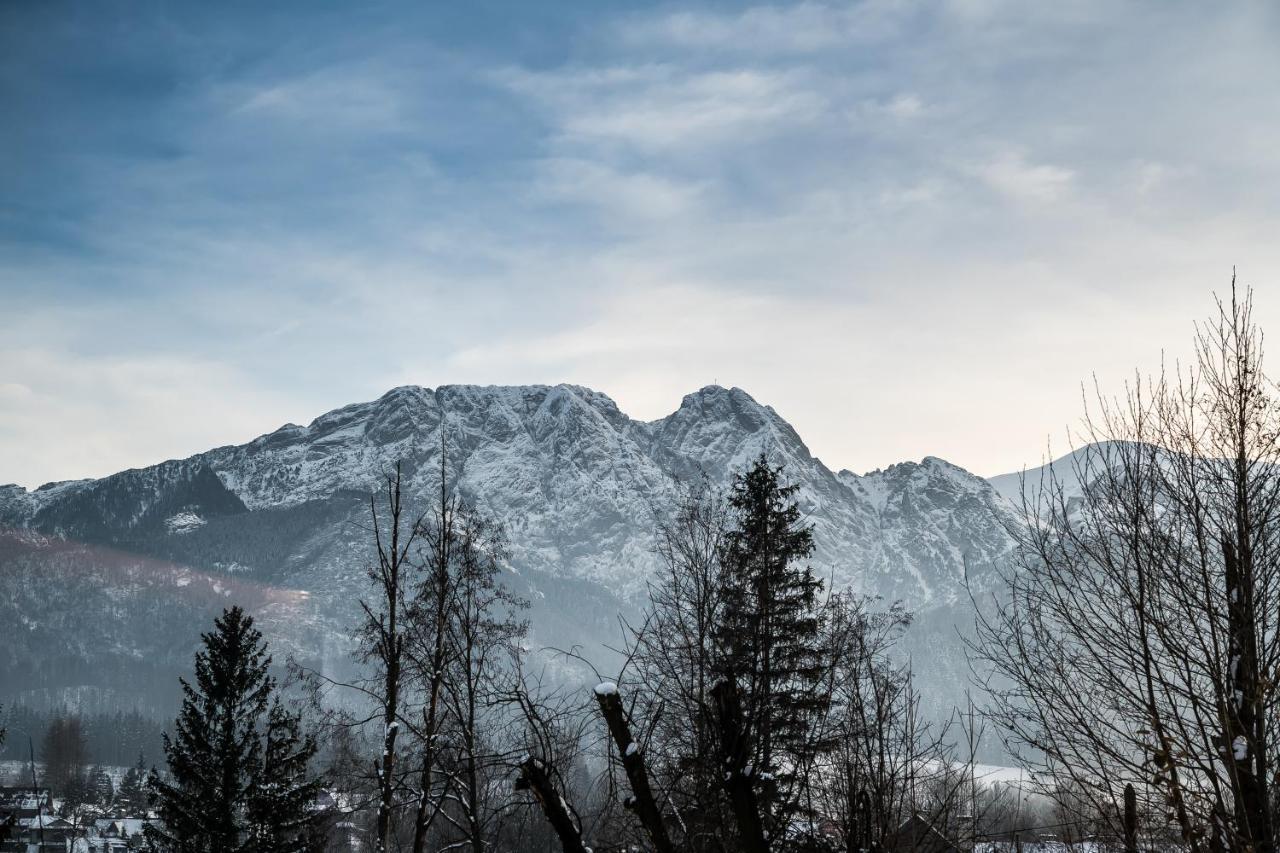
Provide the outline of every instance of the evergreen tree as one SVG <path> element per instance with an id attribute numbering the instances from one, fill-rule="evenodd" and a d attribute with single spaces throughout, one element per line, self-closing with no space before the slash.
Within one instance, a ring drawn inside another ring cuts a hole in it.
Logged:
<path id="1" fill-rule="evenodd" d="M 749 470 L 734 476 L 729 495 L 731 525 L 724 538 L 721 554 L 722 609 L 715 633 L 718 651 L 715 667 L 718 676 L 733 687 L 741 703 L 743 730 L 733 760 L 744 765 L 726 770 L 755 774 L 771 833 L 779 833 L 797 812 L 813 761 L 828 746 L 819 737 L 819 723 L 831 700 L 824 680 L 829 673 L 830 652 L 824 649 L 819 596 L 823 585 L 804 562 L 813 552 L 812 528 L 804 524 L 794 497 L 798 487 L 783 483 L 781 467 L 773 467 L 762 453 Z"/>
<path id="2" fill-rule="evenodd" d="M 322 825 L 324 816 L 315 810 L 316 800 L 322 789 L 321 783 L 308 775 L 308 767 L 318 748 L 314 736 L 301 733 L 299 717 L 287 711 L 277 698 L 269 712 L 265 732 L 261 770 L 250 791 L 247 816 L 249 824 L 249 849 L 258 853 L 306 853 L 323 849 Z"/>
<path id="3" fill-rule="evenodd" d="M 274 680 L 268 673 L 270 661 L 261 633 L 253 627 L 253 619 L 235 606 L 218 617 L 213 631 L 202 635 L 203 647 L 195 656 L 195 684 L 181 680 L 184 697 L 172 739 L 166 734 L 162 740 L 170 774 L 166 781 L 154 769 L 149 780 L 161 826 L 148 826 L 148 837 L 158 849 L 186 853 L 235 853 L 249 849 L 247 814 L 262 760 L 262 745 L 259 728 L 274 689 Z"/>
<path id="4" fill-rule="evenodd" d="M 117 810 L 128 816 L 145 816 L 148 807 L 147 776 L 143 755 L 139 753 L 136 763 L 126 773 L 122 779 L 116 798 Z"/>
<path id="5" fill-rule="evenodd" d="M 87 801 L 97 806 L 107 806 L 111 804 L 115 793 L 113 784 L 110 777 L 102 766 L 100 763 L 94 766 L 88 778 Z"/>

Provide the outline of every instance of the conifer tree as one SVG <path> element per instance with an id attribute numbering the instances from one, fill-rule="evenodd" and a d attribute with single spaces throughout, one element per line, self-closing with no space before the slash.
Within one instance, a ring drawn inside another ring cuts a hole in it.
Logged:
<path id="1" fill-rule="evenodd" d="M 162 740 L 171 779 L 165 780 L 153 769 L 150 782 L 161 825 L 148 827 L 148 837 L 158 849 L 186 853 L 235 853 L 249 849 L 247 827 L 248 804 L 263 759 L 259 728 L 275 684 L 268 672 L 270 661 L 261 633 L 253 627 L 253 621 L 239 606 L 228 609 L 216 620 L 213 632 L 202 634 L 203 648 L 195 655 L 195 684 L 181 680 L 184 698 L 172 739 L 166 734 Z"/>
<path id="2" fill-rule="evenodd" d="M 137 816 L 144 815 L 147 809 L 147 773 L 143 756 L 140 752 L 136 763 L 125 774 L 121 781 L 116 798 L 116 804 L 119 810 L 129 816 Z"/>
<path id="3" fill-rule="evenodd" d="M 798 808 L 809 769 L 825 744 L 821 742 L 819 721 L 831 702 L 824 683 L 830 656 L 823 648 L 819 595 L 823 586 L 804 562 L 814 549 L 811 527 L 803 523 L 795 497 L 798 486 L 784 484 L 781 466 L 774 467 L 762 453 L 747 472 L 735 475 L 729 493 L 731 525 L 723 541 L 721 578 L 723 602 L 716 636 L 718 648 L 717 675 L 737 691 L 743 726 L 733 760 L 742 764 L 725 772 L 755 774 L 771 833 L 780 832 Z"/>
<path id="4" fill-rule="evenodd" d="M 298 716 L 291 713 L 276 699 L 269 712 L 265 729 L 261 769 L 250 791 L 247 815 L 249 826 L 249 848 L 256 853 L 305 853 L 323 848 L 320 827 L 322 817 L 313 808 L 322 787 L 319 781 L 309 776 L 307 767 L 318 749 L 314 735 L 302 733 Z"/>
<path id="5" fill-rule="evenodd" d="M 107 806 L 111 804 L 115 793 L 111 779 L 101 764 L 96 764 L 88 776 L 87 801 L 97 806 Z"/>

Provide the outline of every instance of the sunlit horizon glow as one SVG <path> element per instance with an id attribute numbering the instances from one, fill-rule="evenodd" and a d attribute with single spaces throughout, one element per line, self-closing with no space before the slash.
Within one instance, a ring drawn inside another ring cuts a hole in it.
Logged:
<path id="1" fill-rule="evenodd" d="M 610 395 L 631 418 L 656 420 L 704 385 L 739 386 L 787 419 L 828 467 L 862 472 L 932 454 L 986 476 L 1017 470 L 1067 448 L 1085 384 L 1119 392 L 1128 378 L 1190 356 L 1193 330 L 1238 269 L 1263 328 L 1280 329 L 1280 224 L 1279 9 L 1264 3 L 1029 4 L 1010 0 L 869 0 L 857 3 L 699 3 L 271 4 L 7 4 L 0 8 L 0 158 L 0 470 L 0 484 L 96 477 L 246 440 L 401 385 L 578 383 Z"/>

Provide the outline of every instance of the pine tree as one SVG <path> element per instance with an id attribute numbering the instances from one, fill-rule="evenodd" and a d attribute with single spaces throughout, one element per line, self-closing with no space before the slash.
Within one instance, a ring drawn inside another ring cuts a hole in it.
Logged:
<path id="1" fill-rule="evenodd" d="M 773 467 L 762 453 L 749 470 L 734 476 L 729 495 L 732 524 L 725 536 L 721 555 L 722 613 L 715 633 L 718 647 L 717 675 L 738 693 L 745 728 L 732 760 L 743 765 L 724 770 L 756 776 L 771 833 L 777 833 L 798 810 L 802 790 L 816 755 L 827 746 L 816 737 L 817 723 L 831 699 L 823 684 L 831 655 L 823 648 L 819 595 L 823 586 L 804 562 L 814 548 L 811 528 L 803 523 L 795 497 L 798 486 L 783 484 L 782 467 Z"/>
<path id="2" fill-rule="evenodd" d="M 275 684 L 268 672 L 270 661 L 261 633 L 253 627 L 253 619 L 235 606 L 216 619 L 214 631 L 202 635 L 203 647 L 195 656 L 195 685 L 181 679 L 184 698 L 172 739 L 166 733 L 163 742 L 171 779 L 165 780 L 153 769 L 150 782 L 161 826 L 148 826 L 148 837 L 158 849 L 186 853 L 237 853 L 248 849 L 247 811 L 263 755 L 259 728 Z"/>
<path id="3" fill-rule="evenodd" d="M 126 816 L 144 816 L 148 807 L 147 780 L 147 773 L 143 756 L 140 752 L 136 763 L 126 773 L 122 779 L 116 798 L 117 810 L 121 812 Z"/>
<path id="4" fill-rule="evenodd" d="M 249 849 L 257 853 L 304 853 L 323 849 L 322 816 L 314 810 L 316 799 L 322 788 L 320 782 L 308 776 L 308 767 L 318 748 L 314 736 L 301 733 L 299 717 L 287 711 L 277 698 L 270 709 L 265 732 L 261 770 L 250 791 L 247 816 L 249 824 Z"/>

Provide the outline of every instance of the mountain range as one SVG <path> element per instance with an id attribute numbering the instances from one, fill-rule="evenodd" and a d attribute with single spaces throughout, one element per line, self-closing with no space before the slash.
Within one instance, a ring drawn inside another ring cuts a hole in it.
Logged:
<path id="1" fill-rule="evenodd" d="M 398 462 L 403 468 L 409 500 L 424 506 L 438 489 L 442 470 L 449 486 L 505 527 L 511 545 L 510 583 L 530 600 L 534 642 L 591 649 L 618 636 L 618 616 L 637 613 L 657 564 L 654 530 L 673 508 L 681 483 L 704 476 L 720 486 L 762 453 L 783 467 L 815 536 L 814 569 L 832 585 L 904 603 L 917 614 L 910 652 L 920 658 L 938 704 L 962 681 L 954 631 L 970 612 L 968 588 L 987 589 L 1014 548 L 1010 532 L 1018 518 L 1007 482 L 993 483 L 934 456 L 863 474 L 829 469 L 779 414 L 740 389 L 709 386 L 685 396 L 676 412 L 649 423 L 630 418 L 606 395 L 577 385 L 397 387 L 376 400 L 328 411 L 306 426 L 287 424 L 252 441 L 98 479 L 52 483 L 34 490 L 0 485 L 0 620 L 17 628 L 0 646 L 0 701 L 143 707 L 167 713 L 177 673 L 184 671 L 200 630 L 219 607 L 234 599 L 253 608 L 281 660 L 286 654 L 323 668 L 340 669 L 350 657 L 354 604 L 366 591 L 368 494 Z"/>

